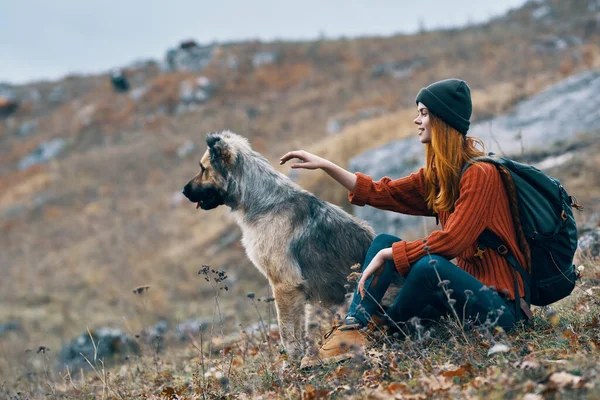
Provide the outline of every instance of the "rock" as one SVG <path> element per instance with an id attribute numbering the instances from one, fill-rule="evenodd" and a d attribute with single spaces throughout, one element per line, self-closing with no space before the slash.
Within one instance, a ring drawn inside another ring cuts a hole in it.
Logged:
<path id="1" fill-rule="evenodd" d="M 148 337 L 152 338 L 160 336 L 163 336 L 168 332 L 169 328 L 169 323 L 165 320 L 161 320 L 157 322 L 157 323 L 150 327 L 144 330 L 144 335 Z"/>
<path id="2" fill-rule="evenodd" d="M 163 350 L 166 346 L 165 336 L 168 332 L 169 328 L 168 322 L 164 320 L 157 321 L 157 323 L 142 331 L 141 338 L 148 344 L 152 345 L 153 349 L 159 350 Z"/>
<path id="3" fill-rule="evenodd" d="M 414 58 L 406 61 L 392 62 L 378 64 L 372 68 L 371 73 L 372 78 L 378 78 L 387 75 L 391 76 L 396 79 L 401 80 L 408 78 L 420 67 L 425 65 L 425 58 Z"/>
<path id="4" fill-rule="evenodd" d="M 80 128 L 85 128 L 91 125 L 94 120 L 94 116 L 96 112 L 96 104 L 87 104 L 82 107 L 78 109 L 75 115 L 75 120 Z"/>
<path id="5" fill-rule="evenodd" d="M 110 79 L 114 90 L 119 93 L 123 92 L 127 92 L 130 88 L 130 84 L 123 70 L 119 68 L 116 68 L 110 71 Z"/>
<path id="6" fill-rule="evenodd" d="M 184 321 L 177 325 L 175 329 L 175 334 L 176 338 L 182 341 L 188 340 L 190 335 L 195 336 L 204 331 L 210 326 L 211 322 L 206 320 L 198 319 L 189 319 Z"/>
<path id="7" fill-rule="evenodd" d="M 552 15 L 552 9 L 550 5 L 548 4 L 540 4 L 537 8 L 533 9 L 531 13 L 531 18 L 534 20 L 539 20 L 544 19 Z"/>
<path id="8" fill-rule="evenodd" d="M 167 50 L 166 59 L 166 64 L 168 69 L 172 71 L 200 71 L 203 69 L 212 61 L 215 49 L 215 46 L 210 45 L 206 46 L 201 46 L 193 41 L 187 41 L 180 44 L 179 48 Z"/>
<path id="9" fill-rule="evenodd" d="M 558 142 L 567 141 L 578 133 L 585 132 L 593 132 L 600 124 L 600 115 L 597 111 L 600 107 L 600 79 L 600 70 L 594 70 L 572 76 L 550 87 L 536 95 L 517 104 L 512 113 L 473 125 L 467 135 L 481 138 L 485 143 L 488 149 L 500 155 L 515 155 L 521 153 L 522 146 L 526 153 L 547 149 Z"/>
<path id="10" fill-rule="evenodd" d="M 259 52 L 255 54 L 254 55 L 252 59 L 252 63 L 255 68 L 260 66 L 262 65 L 269 64 L 273 63 L 277 61 L 278 57 L 277 53 L 273 52 Z"/>
<path id="11" fill-rule="evenodd" d="M 211 98 L 215 88 L 214 87 L 208 78 L 202 76 L 193 81 L 187 80 L 180 82 L 179 93 L 180 101 L 184 104 L 200 104 L 206 102 Z"/>
<path id="12" fill-rule="evenodd" d="M 30 120 L 32 121 L 28 121 L 21 124 L 18 130 L 18 136 L 23 137 L 27 136 L 33 132 L 38 129 L 38 124 L 36 120 Z"/>
<path id="13" fill-rule="evenodd" d="M 19 169 L 25 169 L 33 165 L 46 162 L 58 156 L 64 148 L 66 144 L 66 140 L 61 138 L 57 138 L 49 141 L 41 143 L 38 147 L 28 155 L 19 161 Z"/>
<path id="14" fill-rule="evenodd" d="M 54 87 L 51 91 L 48 96 L 48 101 L 51 103 L 61 103 L 66 99 L 66 95 L 65 91 L 63 87 L 59 85 L 59 86 Z"/>
<path id="15" fill-rule="evenodd" d="M 17 321 L 12 321 L 13 320 L 4 323 L 0 323 L 0 338 L 1 338 L 6 335 L 10 332 L 17 332 L 22 330 L 21 324 Z"/>
<path id="16" fill-rule="evenodd" d="M 130 354 L 139 354 L 140 350 L 138 342 L 133 338 L 127 335 L 119 329 L 108 328 L 104 327 L 83 333 L 68 344 L 64 345 L 60 353 L 60 363 L 71 368 L 89 368 L 88 359 L 93 365 L 101 360 L 105 362 L 112 361 L 117 361 Z M 93 358 L 96 357 L 96 362 Z"/>
<path id="17" fill-rule="evenodd" d="M 598 258 L 600 255 L 600 228 L 596 228 L 596 229 L 589 232 L 580 237 L 578 241 L 578 250 L 582 252 L 586 256 L 594 258 Z"/>
<path id="18" fill-rule="evenodd" d="M 137 102 L 138 101 L 146 94 L 148 90 L 148 86 L 142 86 L 131 90 L 129 95 L 131 99 Z"/>
<path id="19" fill-rule="evenodd" d="M 583 43 L 579 37 L 575 36 L 567 36 L 561 37 L 553 35 L 536 40 L 533 44 L 534 49 L 538 53 L 553 53 L 558 52 L 565 49 L 569 47 L 578 46 Z"/>

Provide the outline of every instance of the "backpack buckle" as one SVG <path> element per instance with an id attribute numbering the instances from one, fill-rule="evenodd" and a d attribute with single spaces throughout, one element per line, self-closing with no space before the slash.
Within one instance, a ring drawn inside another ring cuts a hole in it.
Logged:
<path id="1" fill-rule="evenodd" d="M 482 247 L 478 247 L 477 251 L 474 255 L 474 257 L 477 257 L 483 260 L 483 256 L 486 250 L 481 248 Z"/>
<path id="2" fill-rule="evenodd" d="M 508 249 L 505 245 L 502 245 L 498 246 L 497 250 L 499 254 L 504 255 L 508 253 Z"/>

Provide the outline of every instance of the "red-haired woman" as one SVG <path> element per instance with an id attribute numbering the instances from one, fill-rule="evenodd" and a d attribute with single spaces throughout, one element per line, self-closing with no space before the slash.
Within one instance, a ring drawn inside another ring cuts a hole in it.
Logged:
<path id="1" fill-rule="evenodd" d="M 493 164 L 473 161 L 477 157 L 485 155 L 475 145 L 483 146 L 480 140 L 467 136 L 472 108 L 470 90 L 466 82 L 454 78 L 434 83 L 420 91 L 416 97 L 418 134 L 425 147 L 426 159 L 425 166 L 410 176 L 394 180 L 387 177 L 375 182 L 367 175 L 349 172 L 329 161 L 304 151 L 292 151 L 281 157 L 281 164 L 295 157 L 303 162 L 293 164 L 291 168 L 322 169 L 349 190 L 349 200 L 353 205 L 365 205 L 406 214 L 438 217 L 442 228 L 423 239 L 408 241 L 386 234 L 378 235 L 374 240 L 365 259 L 361 278 L 344 323 L 330 334 L 319 350 L 319 354 L 305 357 L 302 365 L 307 367 L 322 362 L 335 362 L 352 356 L 349 345 L 363 346 L 368 342 L 361 330 L 381 308 L 379 303 L 396 273 L 405 276 L 405 281 L 387 315 L 395 322 L 405 322 L 414 317 L 452 314 L 465 324 L 469 321 L 511 329 L 523 316 L 515 306 L 515 284 L 513 268 L 497 251 L 480 251 L 477 239 L 484 230 L 491 231 L 503 241 L 521 265 L 526 265 L 526 258 L 521 250 L 511 215 L 508 197 L 499 172 Z M 519 278 L 517 291 L 523 296 L 523 283 Z M 467 163 L 474 164 L 461 175 L 462 169 Z M 456 258 L 456 264 L 449 261 Z"/>

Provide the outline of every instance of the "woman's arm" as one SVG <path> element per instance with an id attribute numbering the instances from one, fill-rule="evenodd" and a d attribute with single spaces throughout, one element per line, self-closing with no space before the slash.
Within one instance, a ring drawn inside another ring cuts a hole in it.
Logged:
<path id="1" fill-rule="evenodd" d="M 351 203 L 360 206 L 369 205 L 379 209 L 387 210 L 411 215 L 434 216 L 432 210 L 428 209 L 425 197 L 425 179 L 424 170 L 422 167 L 420 170 L 406 177 L 393 180 L 388 177 L 384 177 L 378 181 L 374 181 L 370 176 L 360 173 L 356 173 L 357 180 L 355 189 L 349 193 L 349 199 Z"/>
<path id="2" fill-rule="evenodd" d="M 316 169 L 322 169 L 329 175 L 349 191 L 353 191 L 356 185 L 357 180 L 356 175 L 346 170 L 330 161 L 310 153 L 303 150 L 299 150 L 286 153 L 280 160 L 280 164 L 282 165 L 290 159 L 298 159 L 302 162 L 295 163 L 291 165 L 291 168 Z"/>
<path id="3" fill-rule="evenodd" d="M 285 154 L 280 160 L 281 165 L 291 159 L 297 159 L 301 161 L 291 165 L 291 168 L 300 168 L 312 170 L 317 169 L 323 170 L 349 191 L 349 201 L 353 204 L 361 206 L 368 204 L 376 208 L 414 215 L 430 216 L 435 215 L 428 208 L 424 197 L 425 187 L 424 169 L 407 177 L 395 180 L 385 177 L 374 183 L 370 176 L 359 173 L 352 173 L 328 160 L 322 158 L 303 150 L 297 150 Z"/>

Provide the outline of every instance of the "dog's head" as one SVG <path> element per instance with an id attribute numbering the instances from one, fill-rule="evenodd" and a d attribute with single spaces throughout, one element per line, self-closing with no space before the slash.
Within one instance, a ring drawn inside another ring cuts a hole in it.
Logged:
<path id="1" fill-rule="evenodd" d="M 231 171 L 235 164 L 237 159 L 240 145 L 247 148 L 248 144 L 247 140 L 238 135 L 227 131 L 219 133 L 212 133 L 207 136 L 206 142 L 208 147 L 200 162 L 200 172 L 186 184 L 182 191 L 185 196 L 192 202 L 197 203 L 197 208 L 208 210 L 215 208 L 228 202 L 231 186 L 235 184 L 232 179 Z"/>

